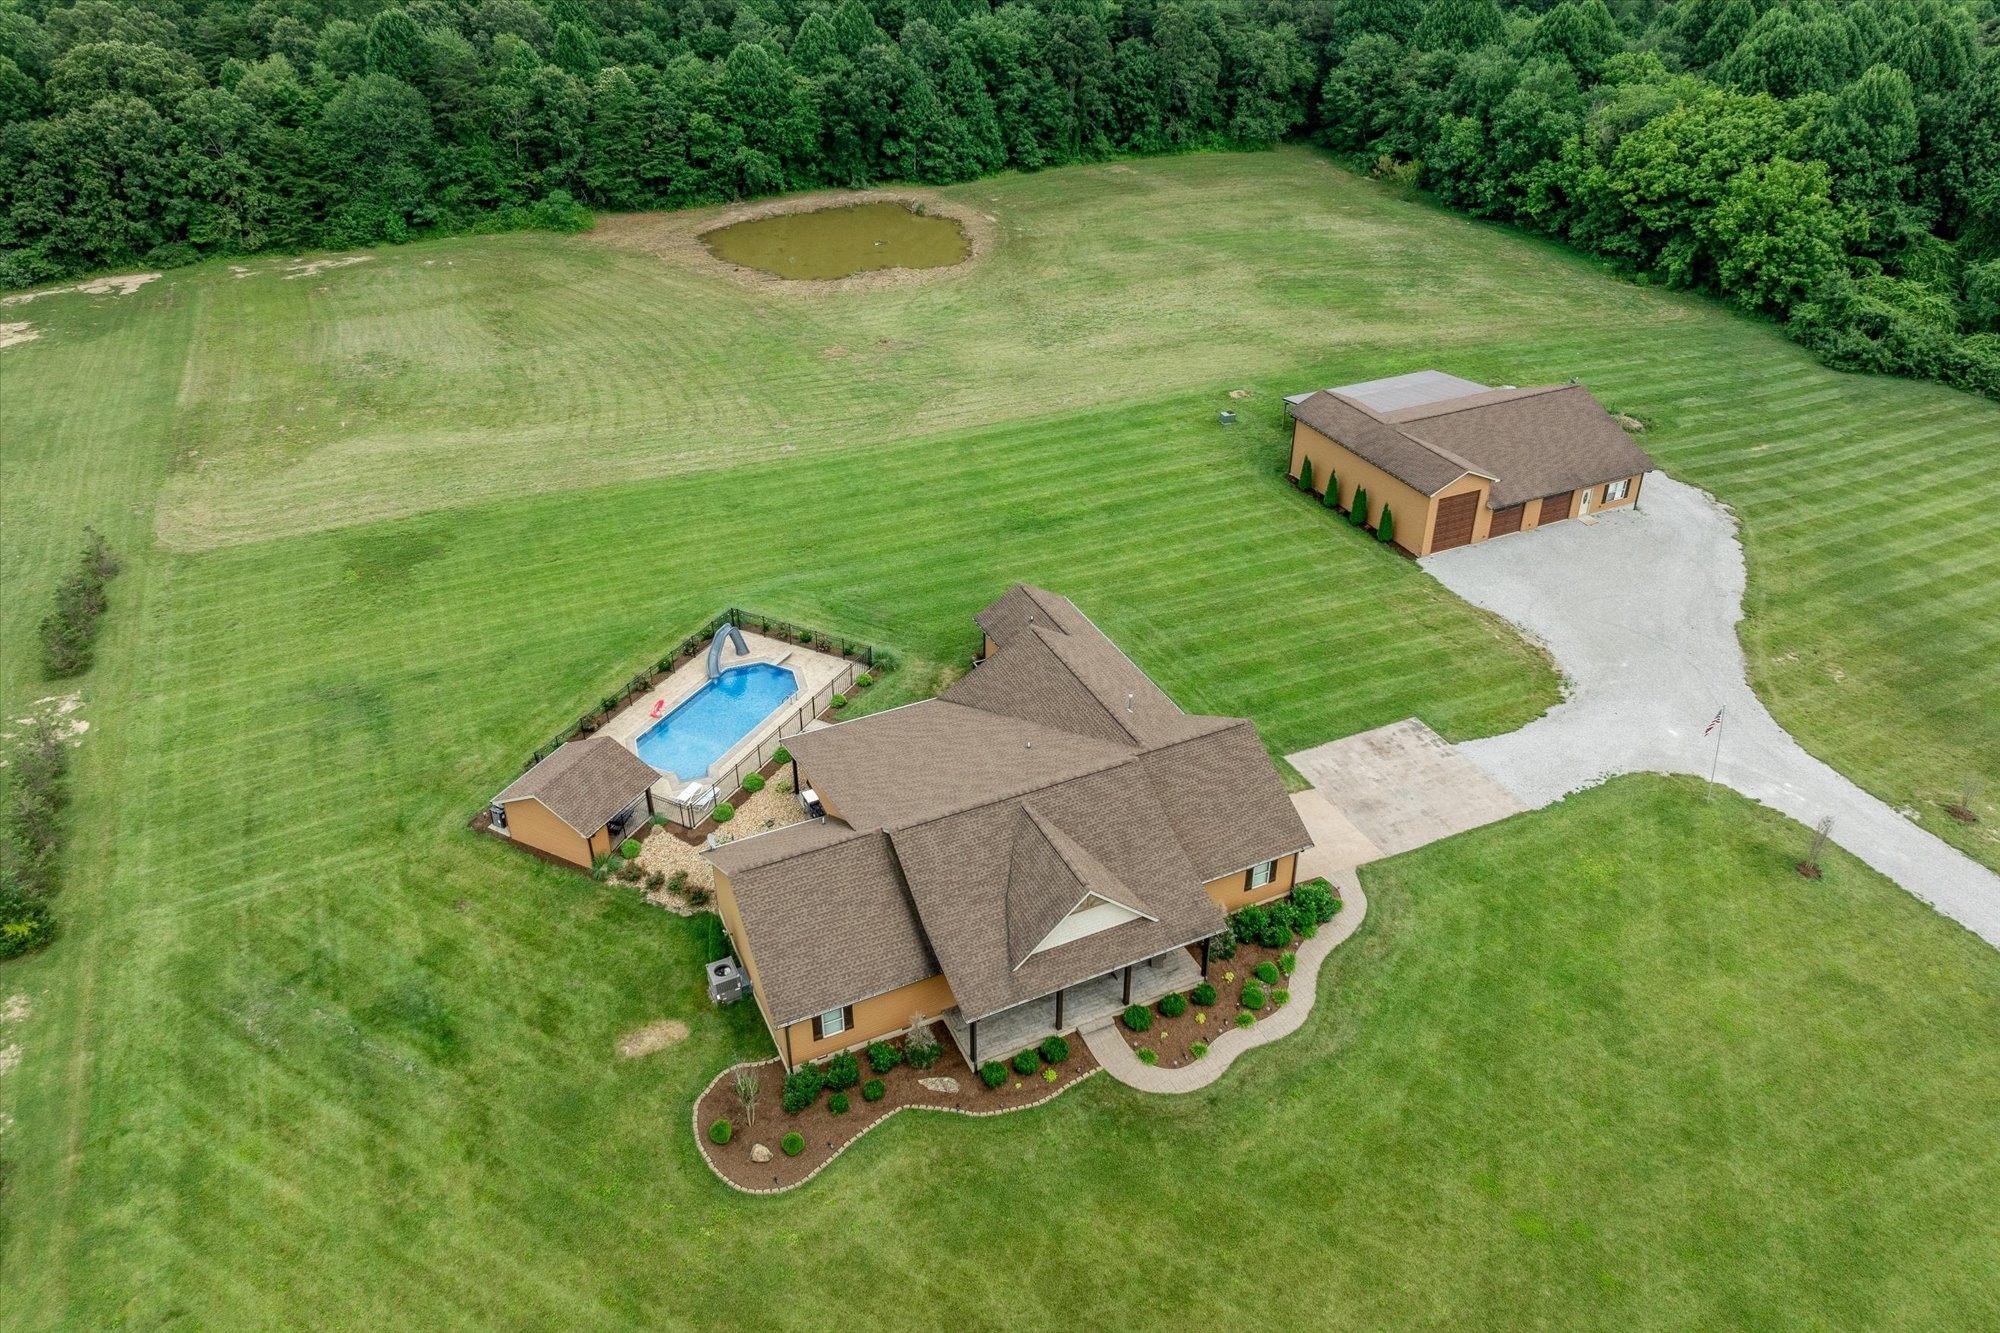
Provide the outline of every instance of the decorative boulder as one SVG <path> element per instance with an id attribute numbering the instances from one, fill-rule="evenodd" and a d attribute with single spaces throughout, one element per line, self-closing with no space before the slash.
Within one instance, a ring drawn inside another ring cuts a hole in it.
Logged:
<path id="1" fill-rule="evenodd" d="M 761 1164 L 770 1162 L 773 1157 L 772 1151 L 760 1142 L 752 1146 L 750 1156 L 752 1162 Z"/>
<path id="2" fill-rule="evenodd" d="M 923 1078 L 919 1080 L 920 1086 L 930 1091 L 943 1094 L 957 1094 L 960 1090 L 960 1086 L 956 1078 L 945 1076 Z"/>

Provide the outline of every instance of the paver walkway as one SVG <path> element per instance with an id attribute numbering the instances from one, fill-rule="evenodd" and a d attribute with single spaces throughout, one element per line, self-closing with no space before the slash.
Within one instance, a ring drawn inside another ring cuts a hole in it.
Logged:
<path id="1" fill-rule="evenodd" d="M 1567 699 L 1516 733 L 1464 743 L 1456 748 L 1531 809 L 1618 774 L 1645 771 L 1709 774 L 1716 738 L 1701 735 L 1719 708 L 1724 710 L 1717 781 L 1808 825 L 1832 815 L 1832 839 L 1916 896 L 2000 947 L 2000 878 L 1805 752 L 1772 718 L 1749 686 L 1737 628 L 1746 570 L 1733 518 L 1706 493 L 1655 472 L 1645 480 L 1640 509 L 1608 510 L 1591 525 L 1573 521 L 1428 557 L 1421 564 L 1460 597 L 1496 612 L 1546 643 L 1570 683 Z"/>
<path id="2" fill-rule="evenodd" d="M 1105 1071 L 1120 1082 L 1146 1092 L 1185 1093 L 1207 1086 L 1221 1076 L 1241 1053 L 1279 1039 L 1299 1029 L 1314 1007 L 1320 966 L 1334 948 L 1353 934 L 1365 916 L 1368 904 L 1352 868 L 1334 870 L 1328 877 L 1338 886 L 1342 909 L 1311 939 L 1302 941 L 1297 950 L 1297 965 L 1290 983 L 1293 1002 L 1261 1019 L 1251 1028 L 1228 1028 L 1214 1039 L 1205 1058 L 1175 1069 L 1142 1064 L 1113 1025 L 1103 1022 L 1081 1033 L 1086 1045 Z"/>

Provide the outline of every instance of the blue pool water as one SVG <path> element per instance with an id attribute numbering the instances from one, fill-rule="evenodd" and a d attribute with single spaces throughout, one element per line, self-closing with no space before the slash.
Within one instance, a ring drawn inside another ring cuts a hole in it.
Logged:
<path id="1" fill-rule="evenodd" d="M 685 781 L 705 777 L 711 765 L 798 690 L 792 670 L 764 662 L 728 668 L 638 737 L 635 750 L 642 760 Z"/>

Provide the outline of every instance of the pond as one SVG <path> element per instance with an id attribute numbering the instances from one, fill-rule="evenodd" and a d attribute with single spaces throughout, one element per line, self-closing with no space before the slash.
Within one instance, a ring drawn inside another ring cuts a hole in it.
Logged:
<path id="1" fill-rule="evenodd" d="M 927 269 L 954 266 L 970 255 L 970 244 L 964 229 L 951 218 L 917 213 L 899 202 L 877 202 L 764 217 L 730 225 L 704 234 L 701 238 L 716 258 L 788 279 L 827 280 L 893 268 Z"/>

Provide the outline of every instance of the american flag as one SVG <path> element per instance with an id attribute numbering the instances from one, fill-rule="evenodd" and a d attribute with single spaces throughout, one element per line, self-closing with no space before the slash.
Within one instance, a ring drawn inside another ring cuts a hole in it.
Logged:
<path id="1" fill-rule="evenodd" d="M 1721 722 L 1723 718 L 1723 710 L 1719 709 L 1713 720 L 1705 728 L 1702 734 L 1705 737 L 1714 732 Z"/>

